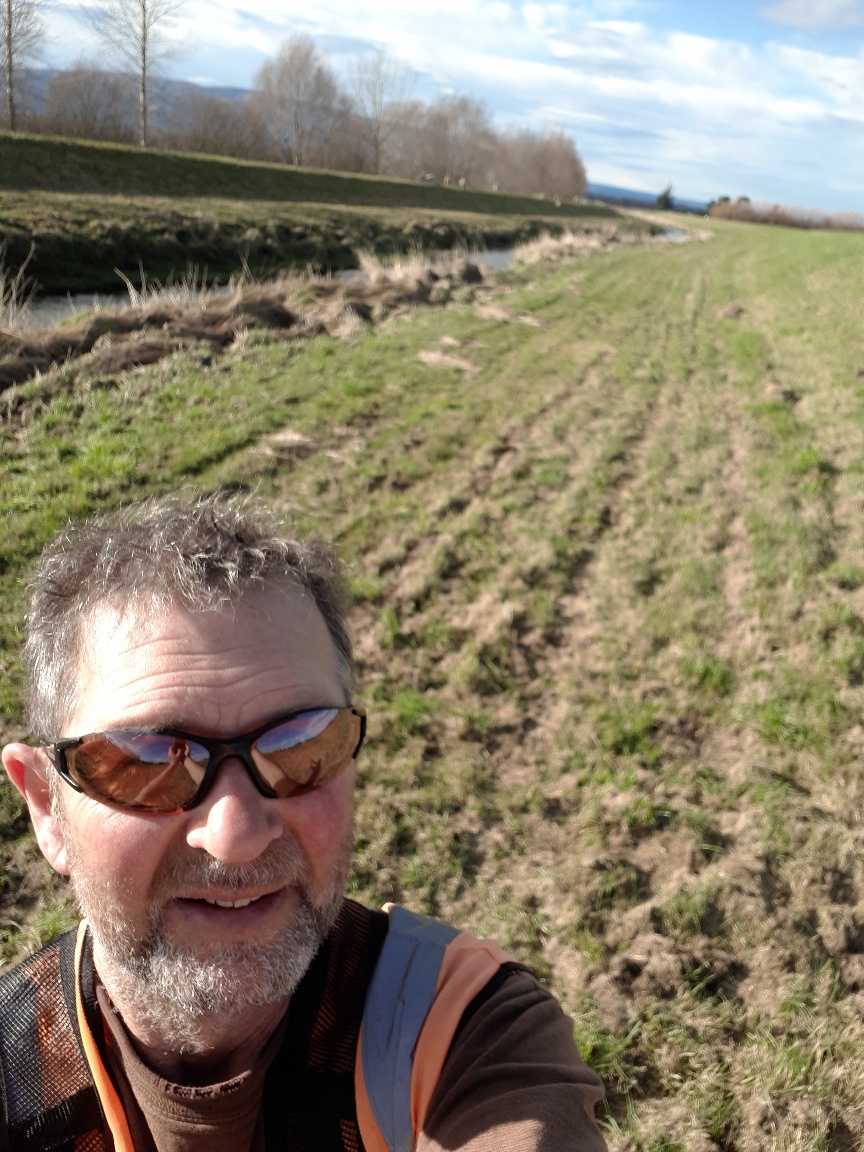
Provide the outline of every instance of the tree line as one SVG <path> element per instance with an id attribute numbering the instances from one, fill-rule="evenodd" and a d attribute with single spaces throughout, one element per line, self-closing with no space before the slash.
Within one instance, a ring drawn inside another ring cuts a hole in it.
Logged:
<path id="1" fill-rule="evenodd" d="M 158 83 L 158 67 L 171 52 L 167 31 L 184 0 L 100 0 L 84 9 L 88 22 L 121 72 L 84 61 L 52 75 L 38 107 L 26 101 L 27 84 L 48 30 L 43 16 L 48 0 L 0 0 L 3 10 L 1 71 L 5 94 L 5 123 L 8 128 L 272 161 L 298 166 L 360 172 L 564 199 L 585 195 L 585 170 L 572 138 L 560 131 L 525 128 L 496 129 L 486 104 L 465 94 L 448 94 L 428 102 L 413 97 L 410 71 L 384 51 L 371 51 L 357 58 L 347 78 L 341 80 L 311 37 L 290 36 L 260 68 L 249 92 L 240 97 L 225 97 L 193 85 Z"/>
<path id="2" fill-rule="evenodd" d="M 752 202 L 749 197 L 740 197 L 734 200 L 726 195 L 709 204 L 708 213 L 712 218 L 737 220 L 752 223 L 769 224 L 786 227 L 851 231 L 864 231 L 864 215 L 851 211 L 839 211 L 831 213 L 788 205 Z"/>

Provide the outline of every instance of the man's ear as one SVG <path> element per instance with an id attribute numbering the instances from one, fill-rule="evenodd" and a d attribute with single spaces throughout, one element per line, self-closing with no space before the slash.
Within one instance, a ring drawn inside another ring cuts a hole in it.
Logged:
<path id="1" fill-rule="evenodd" d="M 10 779 L 26 801 L 40 850 L 54 869 L 65 876 L 69 874 L 65 839 L 61 825 L 53 815 L 47 773 L 53 770 L 47 762 L 46 753 L 41 749 L 22 744 L 14 743 L 3 748 L 2 762 Z"/>

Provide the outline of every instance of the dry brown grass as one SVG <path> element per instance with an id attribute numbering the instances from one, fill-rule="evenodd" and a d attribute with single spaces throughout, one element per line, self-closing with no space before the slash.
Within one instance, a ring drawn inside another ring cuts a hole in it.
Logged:
<path id="1" fill-rule="evenodd" d="M 418 257 L 386 264 L 364 253 L 361 275 L 348 279 L 291 276 L 264 283 L 238 282 L 225 292 L 202 289 L 198 283 L 144 285 L 138 290 L 129 281 L 130 305 L 99 307 L 79 319 L 44 333 L 26 330 L 26 312 L 20 315 L 15 330 L 0 331 L 0 391 L 49 371 L 55 365 L 72 362 L 78 371 L 90 374 L 112 374 L 158 361 L 183 348 L 207 345 L 215 354 L 235 345 L 243 333 L 262 330 L 286 340 L 325 332 L 345 339 L 357 334 L 366 322 L 430 302 L 443 304 L 458 290 L 466 301 L 483 282 L 483 275 L 471 261 L 461 256 L 434 262 Z"/>
<path id="2" fill-rule="evenodd" d="M 26 324 L 26 313 L 36 285 L 26 273 L 33 255 L 33 247 L 18 269 L 14 270 L 6 266 L 7 244 L 5 240 L 0 245 L 0 334 L 11 332 Z"/>
<path id="3" fill-rule="evenodd" d="M 651 240 L 650 233 L 627 231 L 614 222 L 598 223 L 592 230 L 569 231 L 560 236 L 544 235 L 516 247 L 514 258 L 516 262 L 529 265 L 541 261 L 558 261 L 570 258 L 588 256 L 596 252 L 619 246 L 642 246 Z"/>

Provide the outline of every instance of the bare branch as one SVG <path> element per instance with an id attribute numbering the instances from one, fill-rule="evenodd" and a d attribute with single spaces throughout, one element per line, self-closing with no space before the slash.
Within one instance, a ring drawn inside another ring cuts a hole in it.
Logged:
<path id="1" fill-rule="evenodd" d="M 172 101 L 167 124 L 167 131 L 176 146 L 189 151 L 253 158 L 274 159 L 264 116 L 254 100 L 241 101 L 223 98 L 206 91 L 190 88 L 179 92 Z"/>
<path id="2" fill-rule="evenodd" d="M 5 92 L 6 119 L 10 129 L 14 131 L 17 126 L 17 90 L 20 72 L 30 63 L 37 60 L 47 35 L 46 26 L 39 12 L 45 5 L 45 0 L 0 0 L 2 4 L 2 25 L 0 29 L 0 74 Z"/>
<path id="3" fill-rule="evenodd" d="M 377 175 L 385 167 L 385 151 L 390 140 L 399 126 L 398 110 L 407 102 L 413 84 L 408 69 L 381 49 L 364 55 L 357 60 L 351 79 L 351 89 L 357 111 L 366 123 L 371 157 L 371 169 Z"/>
<path id="4" fill-rule="evenodd" d="M 56 73 L 50 81 L 43 115 L 47 129 L 60 135 L 132 143 L 136 141 L 137 99 L 133 78 L 127 74 L 107 72 L 86 63 L 77 63 L 69 69 Z"/>
<path id="5" fill-rule="evenodd" d="M 333 134 L 337 121 L 345 110 L 345 102 L 333 74 L 311 39 L 305 36 L 292 36 L 281 45 L 274 60 L 266 62 L 258 72 L 255 84 L 259 101 L 278 145 L 288 161 L 296 165 L 307 164 L 311 150 L 321 151 Z"/>
<path id="6" fill-rule="evenodd" d="M 541 132 L 527 128 L 497 131 L 485 103 L 459 92 L 443 95 L 430 103 L 410 98 L 410 69 L 380 50 L 359 57 L 349 78 L 354 112 L 346 106 L 347 98 L 312 38 L 296 35 L 282 44 L 274 58 L 263 65 L 258 74 L 251 104 L 260 111 L 275 142 L 287 160 L 294 164 L 368 171 L 456 185 L 525 193 L 556 201 L 583 196 L 586 188 L 585 170 L 574 141 L 566 132 L 550 128 Z"/>

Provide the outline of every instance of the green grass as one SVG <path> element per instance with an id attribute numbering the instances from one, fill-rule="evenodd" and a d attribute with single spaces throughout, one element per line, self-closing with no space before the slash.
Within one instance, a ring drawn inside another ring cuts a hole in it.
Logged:
<path id="1" fill-rule="evenodd" d="M 0 187 L 7 190 L 34 190 L 131 196 L 157 195 L 173 198 L 208 198 L 274 202 L 278 201 L 474 212 L 482 214 L 537 215 L 538 205 L 536 198 L 380 177 L 297 168 L 282 164 L 251 161 L 44 136 L 0 132 Z M 543 203 L 543 214 L 552 218 L 567 219 L 615 214 L 598 206 Z"/>
<path id="2" fill-rule="evenodd" d="M 0 479 L 0 661 L 8 733 L 20 731 L 20 647 L 26 579 L 45 539 L 64 520 L 188 483 L 257 489 L 300 527 L 334 538 L 350 567 L 369 742 L 361 770 L 352 892 L 371 903 L 394 899 L 497 937 L 553 987 L 573 1017 L 579 1045 L 608 1082 L 602 1117 L 614 1152 L 859 1148 L 863 1137 L 864 843 L 861 830 L 864 681 L 864 528 L 861 517 L 864 399 L 858 301 L 864 289 L 862 237 L 712 223 L 713 239 L 700 244 L 611 250 L 581 260 L 512 269 L 491 294 L 511 314 L 537 316 L 541 327 L 488 320 L 470 303 L 424 309 L 339 340 L 323 337 L 287 345 L 261 333 L 219 359 L 191 349 L 150 367 L 93 381 L 56 370 L 7 395 Z M 7 794 L 2 816 L 7 840 L 6 955 L 44 938 L 57 897 L 20 899 L 21 810 Z M 291 462 L 261 451 L 269 434 L 288 427 L 313 439 L 315 452 Z M 472 375 L 418 360 L 428 350 L 452 351 L 477 369 Z M 737 320 L 720 315 L 731 300 L 744 306 Z"/>

